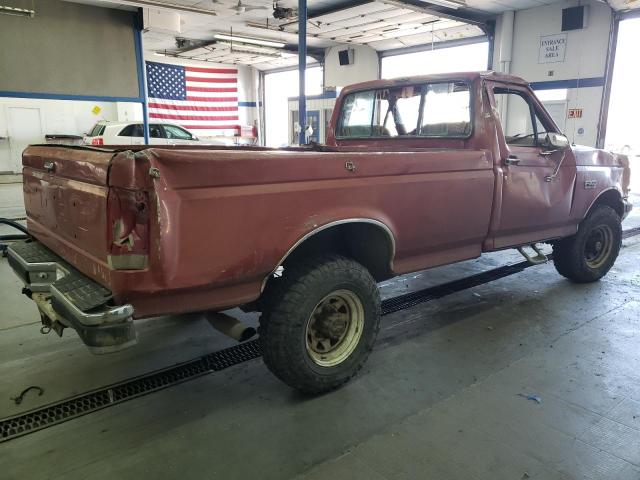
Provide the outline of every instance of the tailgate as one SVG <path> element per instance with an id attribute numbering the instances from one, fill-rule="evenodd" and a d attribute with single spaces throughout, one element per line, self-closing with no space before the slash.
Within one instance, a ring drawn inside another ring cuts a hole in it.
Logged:
<path id="1" fill-rule="evenodd" d="M 67 244 L 74 249 L 105 263 L 108 250 L 107 239 L 107 223 L 108 175 L 110 161 L 117 152 L 107 150 L 58 146 L 30 146 L 23 154 L 23 177 L 25 206 L 30 231 L 44 242 L 49 243 L 53 240 Z"/>

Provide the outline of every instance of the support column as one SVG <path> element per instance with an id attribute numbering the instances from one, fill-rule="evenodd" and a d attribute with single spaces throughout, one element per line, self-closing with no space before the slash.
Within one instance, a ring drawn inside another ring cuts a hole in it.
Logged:
<path id="1" fill-rule="evenodd" d="M 142 104 L 143 118 L 143 126 L 144 144 L 149 145 L 149 132 L 147 87 L 146 76 L 146 67 L 145 65 L 142 41 L 142 33 L 140 29 L 135 28 L 134 32 L 137 68 L 137 73 L 138 79 L 140 100 Z"/>
<path id="2" fill-rule="evenodd" d="M 306 143 L 306 99 L 305 84 L 306 62 L 306 55 L 307 51 L 306 44 L 307 6 L 306 0 L 298 0 L 298 31 L 299 83 L 299 98 L 298 102 L 299 122 L 301 129 L 299 136 L 299 144 L 302 145 Z"/>

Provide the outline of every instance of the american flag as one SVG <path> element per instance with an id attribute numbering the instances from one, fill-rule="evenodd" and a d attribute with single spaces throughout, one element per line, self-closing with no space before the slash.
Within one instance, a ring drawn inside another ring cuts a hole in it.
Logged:
<path id="1" fill-rule="evenodd" d="M 148 100 L 149 118 L 178 124 L 190 130 L 196 129 L 203 135 L 217 135 L 225 133 L 236 133 L 238 127 L 237 68 L 216 68 L 188 67 L 152 62 L 146 62 L 147 74 Z"/>

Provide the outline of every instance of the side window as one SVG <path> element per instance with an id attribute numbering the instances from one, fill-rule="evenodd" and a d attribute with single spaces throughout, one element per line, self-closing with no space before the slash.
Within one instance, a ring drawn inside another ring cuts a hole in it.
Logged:
<path id="1" fill-rule="evenodd" d="M 161 126 L 157 124 L 150 124 L 149 127 L 149 136 L 152 138 L 164 138 L 164 137 Z"/>
<path id="2" fill-rule="evenodd" d="M 432 137 L 465 137 L 471 134 L 470 92 L 467 84 L 463 82 L 432 83 L 426 86 L 420 135 Z"/>
<path id="3" fill-rule="evenodd" d="M 132 127 L 132 129 L 130 137 L 143 137 L 144 135 L 143 128 L 142 124 L 134 124 L 130 126 Z"/>
<path id="4" fill-rule="evenodd" d="M 521 92 L 502 88 L 495 88 L 494 94 L 500 114 L 500 118 L 504 133 L 506 143 L 510 145 L 531 146 L 538 146 L 544 141 L 548 132 L 553 130 L 549 127 L 545 126 L 545 123 L 536 112 L 529 100 Z"/>
<path id="5" fill-rule="evenodd" d="M 172 125 L 163 125 L 167 138 L 172 139 L 191 140 L 192 136 L 189 132 L 179 127 Z"/>
<path id="6" fill-rule="evenodd" d="M 134 136 L 133 133 L 135 125 L 136 124 L 130 124 L 132 125 L 128 125 L 121 130 L 117 136 L 130 137 Z"/>

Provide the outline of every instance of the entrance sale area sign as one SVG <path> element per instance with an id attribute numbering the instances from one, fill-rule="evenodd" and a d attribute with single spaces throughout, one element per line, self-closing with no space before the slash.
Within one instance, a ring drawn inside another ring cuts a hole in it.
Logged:
<path id="1" fill-rule="evenodd" d="M 543 36 L 540 37 L 539 53 L 539 63 L 549 63 L 564 62 L 566 49 L 567 37 L 566 33 L 562 34 Z"/>

